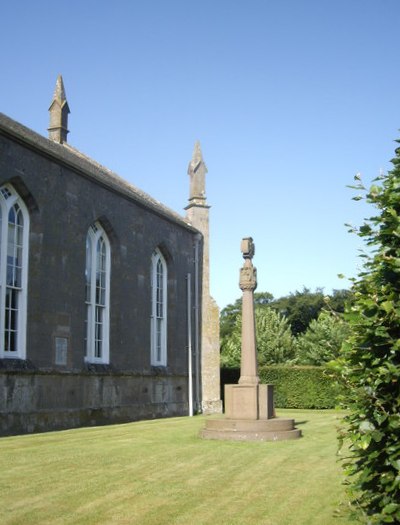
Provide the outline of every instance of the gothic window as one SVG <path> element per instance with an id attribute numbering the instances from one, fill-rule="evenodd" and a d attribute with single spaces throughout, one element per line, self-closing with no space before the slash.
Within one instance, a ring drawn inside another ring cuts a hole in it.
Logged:
<path id="1" fill-rule="evenodd" d="M 151 266 L 151 364 L 155 366 L 167 366 L 167 265 L 160 251 L 156 250 L 152 255 Z"/>
<path id="2" fill-rule="evenodd" d="M 86 240 L 86 267 L 85 271 L 86 321 L 86 362 L 109 364 L 109 301 L 110 279 L 110 245 L 106 234 L 99 223 L 95 222 L 89 229 Z"/>
<path id="3" fill-rule="evenodd" d="M 5 185 L 0 188 L 0 358 L 13 358 L 26 359 L 26 325 L 28 258 L 29 228 L 29 214 L 21 198 L 10 185 Z"/>

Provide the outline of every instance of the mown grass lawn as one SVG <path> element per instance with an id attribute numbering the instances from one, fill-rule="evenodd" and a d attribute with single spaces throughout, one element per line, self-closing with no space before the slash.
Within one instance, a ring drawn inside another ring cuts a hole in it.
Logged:
<path id="1" fill-rule="evenodd" d="M 279 410 L 278 415 L 295 418 L 304 435 L 300 440 L 270 443 L 248 443 L 202 440 L 197 436 L 204 423 L 204 416 L 138 422 L 127 424 L 4 438 L 0 438 L 0 521 L 2 525 L 57 524 L 198 524 L 221 525 L 227 524 L 300 525 L 343 525 L 353 523 L 346 517 L 334 517 L 335 510 L 345 499 L 340 466 L 337 460 L 336 427 L 339 415 L 333 411 L 299 411 Z"/>

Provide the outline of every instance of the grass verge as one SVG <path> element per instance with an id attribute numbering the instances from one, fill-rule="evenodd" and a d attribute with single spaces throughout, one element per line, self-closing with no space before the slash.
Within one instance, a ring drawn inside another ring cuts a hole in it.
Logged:
<path id="1" fill-rule="evenodd" d="M 156 525 L 164 524 L 245 525 L 346 525 L 354 522 L 343 516 L 334 518 L 335 510 L 345 498 L 340 466 L 337 461 L 335 427 L 338 422 L 338 413 L 334 411 L 279 410 L 278 416 L 294 417 L 304 436 L 300 440 L 270 443 L 249 443 L 203 440 L 198 437 L 199 430 L 204 426 L 204 416 L 138 422 L 127 424 L 4 438 L 0 438 L 0 523 L 4 525 L 125 524 Z"/>

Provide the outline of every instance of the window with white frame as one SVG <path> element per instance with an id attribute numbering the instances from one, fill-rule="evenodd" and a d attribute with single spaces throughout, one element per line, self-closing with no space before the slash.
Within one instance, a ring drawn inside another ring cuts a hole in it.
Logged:
<path id="1" fill-rule="evenodd" d="M 151 265 L 151 364 L 155 366 L 167 366 L 167 266 L 164 258 L 158 249 L 152 254 Z"/>
<path id="2" fill-rule="evenodd" d="M 26 327 L 28 259 L 29 231 L 29 213 L 24 203 L 12 186 L 7 184 L 0 188 L 0 358 L 11 358 L 26 359 Z"/>
<path id="3" fill-rule="evenodd" d="M 97 221 L 89 229 L 86 240 L 86 267 L 85 271 L 86 283 L 86 361 L 93 363 L 98 363 L 109 364 L 109 307 L 110 285 L 110 245 L 106 233 Z"/>

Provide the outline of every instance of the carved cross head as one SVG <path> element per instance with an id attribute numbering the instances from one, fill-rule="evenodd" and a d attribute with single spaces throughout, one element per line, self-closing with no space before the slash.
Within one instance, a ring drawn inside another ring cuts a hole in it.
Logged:
<path id="1" fill-rule="evenodd" d="M 255 245 L 254 245 L 252 237 L 247 237 L 249 238 L 243 238 L 241 242 L 241 250 L 244 259 L 252 259 L 254 255 L 255 251 Z"/>

